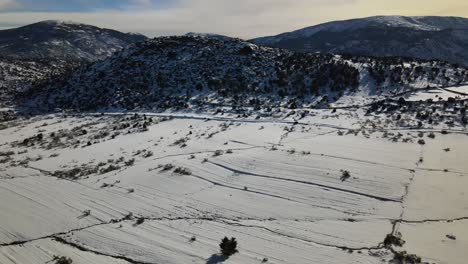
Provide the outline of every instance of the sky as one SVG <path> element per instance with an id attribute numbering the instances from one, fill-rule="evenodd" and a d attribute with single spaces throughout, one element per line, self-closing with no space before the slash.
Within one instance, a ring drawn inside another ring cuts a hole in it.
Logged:
<path id="1" fill-rule="evenodd" d="M 163 35 L 179 35 L 189 32 L 212 33 L 222 34 L 235 37 L 250 38 L 277 34 L 331 21 L 380 15 L 453 16 L 468 17 L 468 0 L 462 0 L 0 0 L 0 29 L 11 28 L 40 21 L 53 19 L 78 22 L 114 29 L 126 32 L 138 32 L 151 37 Z"/>

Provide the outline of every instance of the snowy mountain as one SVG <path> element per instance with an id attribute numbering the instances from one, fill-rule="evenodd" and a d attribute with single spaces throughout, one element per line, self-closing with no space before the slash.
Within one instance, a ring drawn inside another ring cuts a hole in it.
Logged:
<path id="1" fill-rule="evenodd" d="M 133 43 L 147 39 L 143 35 L 123 33 L 114 30 L 98 28 L 94 26 L 69 22 L 51 20 L 49 21 L 44 21 L 18 28 L 5 30 L 0 31 L 0 56 L 12 58 L 29 59 L 50 59 L 48 58 L 71 60 L 80 60 L 88 62 L 94 61 L 105 58 Z"/>
<path id="2" fill-rule="evenodd" d="M 346 53 L 358 55 L 381 56 L 403 56 L 427 59 L 438 59 L 461 64 L 468 65 L 468 19 L 457 17 L 414 17 L 392 16 L 378 16 L 366 18 L 331 22 L 269 37 L 264 37 L 251 40 L 255 43 L 263 45 L 301 51 L 310 51 L 328 53 Z"/>
<path id="3" fill-rule="evenodd" d="M 112 30 L 99 28 L 92 26 L 69 22 L 53 21 L 45 21 L 14 29 L 0 30 L 0 105 L 11 105 L 11 96 L 18 92 L 29 88 L 36 82 L 55 76 L 63 74 L 82 65 L 103 59 L 131 44 L 146 39 L 143 35 L 127 34 Z"/>
<path id="4" fill-rule="evenodd" d="M 291 108 L 301 105 L 307 105 L 311 107 L 326 107 L 331 103 L 339 101 L 342 97 L 360 95 L 370 99 L 429 86 L 443 86 L 459 84 L 468 80 L 468 71 L 443 62 L 410 60 L 398 58 L 375 58 L 314 54 L 304 54 L 278 49 L 259 46 L 237 39 L 219 39 L 183 36 L 181 37 L 163 37 L 136 44 L 109 58 L 73 74 L 70 78 L 52 79 L 35 88 L 22 96 L 21 100 L 32 98 L 29 104 L 33 109 L 44 108 L 51 110 L 58 108 L 87 110 L 96 109 L 166 109 L 170 108 L 179 109 L 213 106 L 234 108 L 248 106 L 258 109 L 269 109 L 272 105 L 283 104 Z"/>

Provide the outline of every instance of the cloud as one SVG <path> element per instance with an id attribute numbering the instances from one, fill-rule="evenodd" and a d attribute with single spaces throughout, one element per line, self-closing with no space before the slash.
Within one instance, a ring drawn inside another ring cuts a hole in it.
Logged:
<path id="1" fill-rule="evenodd" d="M 18 3 L 14 0 L 0 0 L 0 10 L 6 10 L 17 7 L 18 5 Z"/>
<path id="2" fill-rule="evenodd" d="M 170 0 L 98 0 L 100 1 L 92 0 L 0 0 L 0 11 L 31 12 L 90 12 L 106 10 L 135 10 L 161 7 L 178 1 Z"/>
<path id="3" fill-rule="evenodd" d="M 468 2 L 457 0 L 391 0 L 243 0 L 100 0 L 17 0 L 23 6 L 15 12 L 5 12 L 0 14 L 0 23 L 21 24 L 28 24 L 39 20 L 54 19 L 71 20 L 124 31 L 139 32 L 151 36 L 182 34 L 190 31 L 215 33 L 246 38 L 275 34 L 329 21 L 377 15 L 447 15 L 468 17 Z M 47 9 L 51 2 L 62 3 L 61 8 Z M 35 9 L 26 9 L 25 4 L 35 4 Z M 45 10 L 37 9 L 41 2 Z"/>

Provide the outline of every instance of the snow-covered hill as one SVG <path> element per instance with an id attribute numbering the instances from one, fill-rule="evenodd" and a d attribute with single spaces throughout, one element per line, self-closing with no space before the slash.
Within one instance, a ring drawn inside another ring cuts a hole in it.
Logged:
<path id="1" fill-rule="evenodd" d="M 425 88 L 429 86 L 443 86 L 459 84 L 468 80 L 468 71 L 443 62 L 396 58 L 375 58 L 296 53 L 290 51 L 259 46 L 237 39 L 215 39 L 207 37 L 163 37 L 136 44 L 109 58 L 77 72 L 67 79 L 51 79 L 23 96 L 34 99 L 29 105 L 34 109 L 41 107 L 48 109 L 62 108 L 87 110 L 102 108 L 134 109 L 138 108 L 157 109 L 215 106 L 241 107 L 248 106 L 267 110 L 273 105 L 283 104 L 293 108 L 299 105 L 305 105 L 313 107 L 325 107 L 332 102 L 338 102 L 342 97 L 359 95 L 368 99 L 385 96 L 417 88 Z"/>
<path id="2" fill-rule="evenodd" d="M 36 83 L 44 80 L 53 76 L 61 75 L 80 66 L 103 59 L 131 44 L 146 39 L 143 35 L 127 34 L 112 30 L 98 28 L 93 26 L 69 22 L 55 21 L 44 21 L 38 23 L 18 28 L 0 31 L 0 106 L 9 106 L 12 102 L 12 96 L 31 87 Z"/>
<path id="3" fill-rule="evenodd" d="M 327 53 L 345 53 L 376 56 L 406 56 L 427 59 L 438 59 L 468 65 L 468 55 L 468 19 L 457 17 L 430 17 L 377 16 L 366 18 L 331 22 L 269 37 L 258 38 L 251 41 L 259 44 L 303 51 L 317 51 Z"/>
<path id="4" fill-rule="evenodd" d="M 146 39 L 143 35 L 124 33 L 113 30 L 99 28 L 94 26 L 70 22 L 51 20 L 49 21 L 44 21 L 18 28 L 5 30 L 0 31 L 0 55 L 4 57 L 26 59 L 47 59 L 51 58 L 69 60 L 81 60 L 89 62 L 99 60 L 107 57 L 127 46 L 138 41 L 142 41 Z"/>

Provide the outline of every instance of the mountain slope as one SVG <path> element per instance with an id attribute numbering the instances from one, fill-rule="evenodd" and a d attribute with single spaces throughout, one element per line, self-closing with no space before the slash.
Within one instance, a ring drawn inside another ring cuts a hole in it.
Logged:
<path id="1" fill-rule="evenodd" d="M 397 58 L 377 59 L 371 58 L 297 53 L 285 50 L 263 47 L 237 39 L 219 39 L 182 36 L 184 37 L 163 37 L 136 44 L 109 58 L 73 74 L 70 78 L 50 80 L 23 95 L 21 100 L 32 98 L 28 105 L 34 109 L 41 107 L 51 110 L 58 108 L 86 110 L 109 108 L 116 109 L 160 109 L 216 106 L 268 108 L 273 105 L 283 104 L 293 108 L 299 104 L 318 107 L 337 100 L 344 95 L 357 93 L 366 95 L 379 96 L 434 85 L 454 85 L 468 80 L 468 71 L 441 62 L 408 60 Z"/>
<path id="2" fill-rule="evenodd" d="M 0 30 L 0 56 L 12 58 L 31 59 L 46 59 L 50 58 L 71 60 L 94 61 L 110 56 L 115 52 L 133 43 L 147 39 L 143 35 L 129 34 L 116 31 L 83 24 L 50 20 L 52 21 L 44 21 L 18 28 L 5 30 Z"/>
<path id="3" fill-rule="evenodd" d="M 112 30 L 76 23 L 56 21 L 45 21 L 18 28 L 0 31 L 0 106 L 11 106 L 11 97 L 20 91 L 27 89 L 37 82 L 42 81 L 53 76 L 57 76 L 83 65 L 103 59 L 133 43 L 145 40 L 143 35 L 127 34 Z"/>
<path id="4" fill-rule="evenodd" d="M 468 19 L 456 17 L 414 17 L 392 16 L 378 16 L 366 18 L 331 22 L 269 37 L 264 37 L 251 40 L 255 43 L 269 46 L 301 51 L 310 51 L 328 53 L 347 53 L 357 55 L 380 56 L 403 56 L 427 59 L 438 59 L 468 65 Z"/>
<path id="5" fill-rule="evenodd" d="M 76 68 L 82 65 L 78 62 L 50 59 L 42 59 L 28 60 L 5 58 L 0 57 L 0 106 L 11 106 L 12 102 L 12 97 L 16 94 L 29 89 L 38 83 L 46 79 L 61 75 L 71 71 Z"/>

